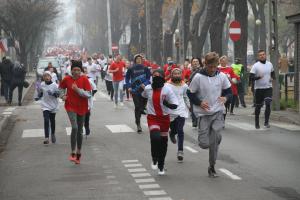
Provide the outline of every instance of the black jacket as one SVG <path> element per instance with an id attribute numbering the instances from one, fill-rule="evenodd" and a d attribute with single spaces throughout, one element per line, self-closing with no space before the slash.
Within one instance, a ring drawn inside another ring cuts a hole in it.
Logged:
<path id="1" fill-rule="evenodd" d="M 24 66 L 20 65 L 19 63 L 15 63 L 14 67 L 13 68 L 12 84 L 19 85 L 24 83 L 25 78 L 26 74 L 26 70 Z"/>
<path id="2" fill-rule="evenodd" d="M 0 71 L 1 75 L 1 79 L 5 81 L 11 81 L 13 74 L 13 70 L 14 66 L 12 62 L 8 59 L 5 59 L 1 64 Z"/>

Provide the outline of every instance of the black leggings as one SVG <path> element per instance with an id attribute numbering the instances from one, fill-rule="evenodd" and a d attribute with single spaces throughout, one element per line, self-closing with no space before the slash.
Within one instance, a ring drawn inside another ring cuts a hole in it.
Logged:
<path id="1" fill-rule="evenodd" d="M 47 110 L 45 110 L 44 112 L 43 110 L 44 124 L 44 128 L 45 138 L 49 138 L 49 127 L 51 124 L 51 134 L 54 135 L 55 133 L 55 117 L 56 113 L 53 113 Z"/>
<path id="2" fill-rule="evenodd" d="M 112 81 L 105 80 L 106 84 L 106 88 L 107 88 L 108 95 L 110 95 L 112 101 L 114 96 L 114 91 L 112 83 Z"/>
<path id="3" fill-rule="evenodd" d="M 165 169 L 164 168 L 165 158 L 167 153 L 168 141 L 168 136 L 162 136 L 161 137 L 160 132 L 150 132 L 151 146 L 151 150 L 152 160 L 154 164 L 158 163 L 158 168 L 161 170 Z"/>

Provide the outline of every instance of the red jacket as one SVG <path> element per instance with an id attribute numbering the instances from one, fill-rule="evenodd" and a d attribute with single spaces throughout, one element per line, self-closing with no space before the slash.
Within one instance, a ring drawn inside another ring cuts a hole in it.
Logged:
<path id="1" fill-rule="evenodd" d="M 227 67 L 223 67 L 219 66 L 220 73 L 221 72 L 222 72 L 227 75 L 229 80 L 231 84 L 231 87 L 233 95 L 238 95 L 237 84 L 232 82 L 232 79 L 235 78 L 239 81 L 240 80 L 239 76 L 236 75 L 233 71 L 232 67 L 228 66 Z"/>

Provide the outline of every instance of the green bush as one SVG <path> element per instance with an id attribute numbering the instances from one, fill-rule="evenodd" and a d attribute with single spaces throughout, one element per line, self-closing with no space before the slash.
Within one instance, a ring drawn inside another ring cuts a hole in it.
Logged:
<path id="1" fill-rule="evenodd" d="M 280 109 L 282 110 L 286 110 L 284 109 L 290 108 L 296 110 L 298 110 L 298 102 L 292 99 L 288 99 L 287 103 L 284 99 L 281 99 L 280 102 Z"/>

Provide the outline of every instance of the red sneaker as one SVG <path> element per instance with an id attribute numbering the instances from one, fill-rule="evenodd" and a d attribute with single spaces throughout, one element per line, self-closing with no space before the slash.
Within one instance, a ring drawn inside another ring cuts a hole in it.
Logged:
<path id="1" fill-rule="evenodd" d="M 81 154 L 76 154 L 75 164 L 80 164 Z"/>
<path id="2" fill-rule="evenodd" d="M 76 160 L 76 154 L 75 153 L 71 153 L 69 157 L 69 160 L 73 162 L 77 161 Z"/>

